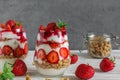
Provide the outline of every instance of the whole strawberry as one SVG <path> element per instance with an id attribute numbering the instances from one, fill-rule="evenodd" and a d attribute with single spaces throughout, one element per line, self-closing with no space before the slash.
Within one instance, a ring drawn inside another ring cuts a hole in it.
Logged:
<path id="1" fill-rule="evenodd" d="M 70 56 L 71 60 L 71 64 L 75 64 L 78 60 L 78 55 L 74 54 L 73 54 Z"/>
<path id="2" fill-rule="evenodd" d="M 24 75 L 27 71 L 27 66 L 26 65 L 22 60 L 18 59 L 17 59 L 14 64 L 13 67 L 12 73 L 13 72 L 15 76 L 20 76 Z"/>
<path id="3" fill-rule="evenodd" d="M 75 75 L 79 78 L 83 80 L 89 79 L 93 77 L 95 72 L 93 67 L 87 64 L 80 64 L 77 68 L 75 72 Z"/>
<path id="4" fill-rule="evenodd" d="M 113 59 L 114 58 L 109 59 L 111 58 L 103 58 L 103 59 L 100 63 L 100 67 L 99 65 L 100 69 L 104 72 L 107 72 L 113 70 L 115 66 L 115 62 L 114 64 L 115 60 L 115 58 Z"/>

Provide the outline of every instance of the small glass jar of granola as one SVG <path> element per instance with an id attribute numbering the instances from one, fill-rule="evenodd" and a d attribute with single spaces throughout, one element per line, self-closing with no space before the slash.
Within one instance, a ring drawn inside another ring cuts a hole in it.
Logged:
<path id="1" fill-rule="evenodd" d="M 96 58 L 100 58 L 109 57 L 111 53 L 112 47 L 112 43 L 110 43 L 114 40 L 117 40 L 118 37 L 116 36 L 106 34 L 100 33 L 102 34 L 98 33 L 100 34 L 88 33 L 85 37 L 85 41 L 87 44 L 88 52 L 92 57 Z"/>

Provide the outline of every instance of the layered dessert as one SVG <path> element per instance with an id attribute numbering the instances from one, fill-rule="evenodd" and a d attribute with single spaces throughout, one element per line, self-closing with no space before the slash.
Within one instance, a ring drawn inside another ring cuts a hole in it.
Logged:
<path id="1" fill-rule="evenodd" d="M 23 28 L 21 23 L 20 22 L 16 22 L 13 20 L 9 20 L 5 23 L 2 23 L 0 26 L 0 61 L 1 59 L 0 63 L 2 66 L 2 62 L 3 64 L 6 60 L 7 61 L 11 63 L 12 63 L 14 62 L 16 58 L 25 58 L 26 54 L 27 56 L 28 50 L 28 45 L 26 35 L 26 33 Z M 0 71 L 2 67 L 1 65 L 0 69 Z"/>
<path id="2" fill-rule="evenodd" d="M 45 27 L 42 25 L 40 26 L 37 38 L 35 51 L 34 60 L 36 66 L 39 72 L 44 75 L 53 76 L 63 74 L 67 67 L 69 66 L 70 62 L 70 55 L 69 57 L 70 53 L 69 49 L 68 38 L 66 32 L 66 27 L 65 29 L 66 24 L 64 22 L 60 21 L 58 23 L 52 22 L 47 25 L 47 27 Z"/>

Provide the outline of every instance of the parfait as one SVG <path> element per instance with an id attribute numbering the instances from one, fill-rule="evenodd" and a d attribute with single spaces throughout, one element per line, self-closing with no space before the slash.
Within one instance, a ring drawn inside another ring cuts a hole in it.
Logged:
<path id="1" fill-rule="evenodd" d="M 23 58 L 21 59 L 25 58 L 28 52 L 28 45 L 26 35 L 26 33 L 23 28 L 21 23 L 20 22 L 16 22 L 13 20 L 9 20 L 5 23 L 2 23 L 0 26 L 0 61 L 1 59 L 0 64 L 3 65 L 5 61 L 8 61 L 10 63 L 14 63 L 15 59 L 18 58 Z M 2 65 L 0 68 L 0 71 L 3 67 Z"/>
<path id="2" fill-rule="evenodd" d="M 36 66 L 38 71 L 39 71 L 39 73 L 43 75 L 54 76 L 63 74 L 67 67 L 69 66 L 70 62 L 70 53 L 69 49 L 68 38 L 66 32 L 66 27 L 65 29 L 66 24 L 65 22 L 59 21 L 58 23 L 52 22 L 47 25 L 47 27 L 45 27 L 42 25 L 40 26 L 37 38 L 35 51 L 34 60 Z"/>

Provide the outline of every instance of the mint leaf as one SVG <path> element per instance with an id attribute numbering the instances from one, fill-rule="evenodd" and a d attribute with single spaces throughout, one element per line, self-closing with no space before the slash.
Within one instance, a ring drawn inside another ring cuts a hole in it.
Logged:
<path id="1" fill-rule="evenodd" d="M 14 76 L 15 75 L 11 72 L 12 70 L 11 66 L 10 68 L 7 62 L 4 63 L 3 72 L 0 76 L 0 80 L 5 80 L 10 79 L 8 80 L 13 80 Z"/>
<path id="2" fill-rule="evenodd" d="M 61 29 L 63 27 L 67 26 L 67 23 L 64 22 L 59 19 L 59 21 L 55 24 Z"/>

